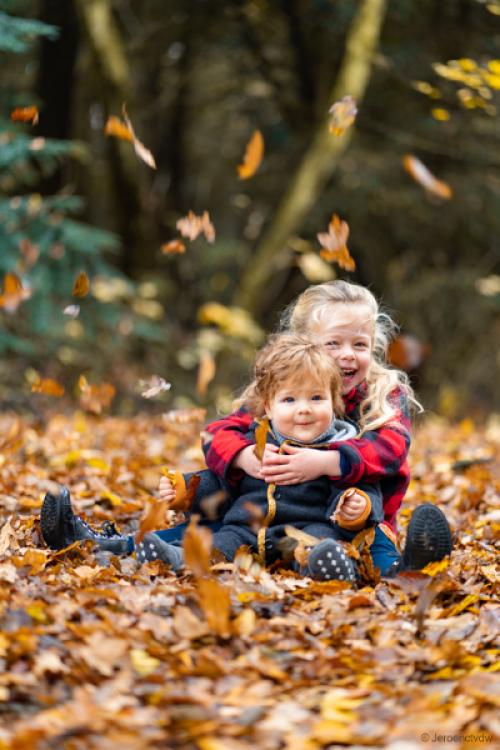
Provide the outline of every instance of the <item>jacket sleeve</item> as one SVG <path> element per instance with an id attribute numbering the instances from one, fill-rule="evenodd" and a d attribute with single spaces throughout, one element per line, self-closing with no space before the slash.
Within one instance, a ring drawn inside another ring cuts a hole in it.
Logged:
<path id="1" fill-rule="evenodd" d="M 201 479 L 195 490 L 193 500 L 188 512 L 190 515 L 194 513 L 200 514 L 202 518 L 214 521 L 223 517 L 227 511 L 231 501 L 230 495 L 223 483 L 211 470 L 207 469 L 201 471 L 183 474 L 185 488 L 188 488 L 190 480 L 193 476 L 197 476 Z M 217 493 L 221 493 L 220 501 L 214 509 L 218 517 L 207 516 L 207 509 L 201 501 Z"/>
<path id="2" fill-rule="evenodd" d="M 340 521 L 336 521 L 341 527 L 350 530 L 357 530 L 368 526 L 372 526 L 376 525 L 384 520 L 383 497 L 381 490 L 378 483 L 363 483 L 359 482 L 353 489 L 364 495 L 368 502 L 365 513 L 357 519 L 352 522 Z M 344 496 L 347 491 L 346 489 L 339 489 L 333 492 L 327 511 L 327 517 L 330 521 L 330 516 L 334 513 L 340 501 Z"/>
<path id="3" fill-rule="evenodd" d="M 243 475 L 242 471 L 231 467 L 232 462 L 237 454 L 246 447 L 254 443 L 245 436 L 254 418 L 244 409 L 239 410 L 227 416 L 208 424 L 205 429 L 206 437 L 203 441 L 203 448 L 207 465 L 219 478 L 232 482 L 237 482 Z"/>
<path id="4" fill-rule="evenodd" d="M 376 482 L 383 478 L 392 476 L 397 473 L 406 462 L 411 440 L 409 431 L 400 423 L 390 423 L 372 431 L 367 431 L 360 437 L 337 443 L 331 443 L 328 448 L 339 451 L 344 469 L 340 478 L 343 485 L 354 486 L 361 481 Z"/>

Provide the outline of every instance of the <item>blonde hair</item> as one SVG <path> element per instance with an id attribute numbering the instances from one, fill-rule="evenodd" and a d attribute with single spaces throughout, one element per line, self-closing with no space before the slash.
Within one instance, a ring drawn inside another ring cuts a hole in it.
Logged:
<path id="1" fill-rule="evenodd" d="M 309 381 L 321 383 L 329 389 L 332 397 L 333 408 L 336 415 L 344 415 L 344 406 L 341 394 L 342 381 L 339 369 L 334 364 L 332 368 L 332 360 L 325 347 L 295 333 L 283 333 L 270 336 L 266 344 L 257 354 L 254 367 L 254 379 L 237 401 L 235 405 L 244 406 L 256 417 L 265 415 L 265 405 L 269 403 L 278 390 L 286 383 L 299 384 Z"/>
<path id="2" fill-rule="evenodd" d="M 391 402 L 391 393 L 399 387 L 412 406 L 418 411 L 424 410 L 416 399 L 406 374 L 387 365 L 386 360 L 388 346 L 398 329 L 396 324 L 387 313 L 381 311 L 373 294 L 365 287 L 342 280 L 336 280 L 307 288 L 285 312 L 282 325 L 295 333 L 309 336 L 327 317 L 333 324 L 335 320 L 334 306 L 366 308 L 373 323 L 372 334 L 372 360 L 366 376 L 367 390 L 366 396 L 360 406 L 360 421 L 359 426 L 362 433 L 368 430 L 374 430 L 394 419 L 398 411 Z"/>

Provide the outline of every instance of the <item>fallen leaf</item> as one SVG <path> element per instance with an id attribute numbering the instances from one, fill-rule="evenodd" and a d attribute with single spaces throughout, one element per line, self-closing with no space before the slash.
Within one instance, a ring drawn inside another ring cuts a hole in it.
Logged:
<path id="1" fill-rule="evenodd" d="M 451 199 L 453 195 L 453 191 L 449 185 L 443 181 L 438 180 L 422 162 L 418 158 L 410 154 L 406 154 L 403 159 L 403 165 L 405 169 L 415 181 L 430 193 L 442 199 Z"/>
<path id="2" fill-rule="evenodd" d="M 31 385 L 31 391 L 34 392 L 56 397 L 61 397 L 64 395 L 65 391 L 64 387 L 56 380 L 49 378 L 43 378 L 37 377 L 37 380 Z"/>
<path id="3" fill-rule="evenodd" d="M 4 555 L 8 549 L 12 548 L 14 549 L 18 549 L 19 545 L 17 541 L 16 533 L 12 527 L 9 518 L 6 522 L 2 527 L 0 531 L 0 555 Z"/>
<path id="4" fill-rule="evenodd" d="M 146 651 L 142 649 L 131 649 L 130 654 L 131 663 L 136 672 L 142 677 L 146 677 L 153 673 L 161 663 L 159 659 L 153 657 Z"/>
<path id="5" fill-rule="evenodd" d="M 11 120 L 14 122 L 29 122 L 33 125 L 37 124 L 39 120 L 39 109 L 33 105 L 31 106 L 15 108 L 11 113 Z"/>
<path id="6" fill-rule="evenodd" d="M 223 637 L 229 637 L 230 633 L 230 621 L 231 605 L 229 591 L 227 588 L 214 579 L 201 578 L 197 581 L 196 585 L 201 607 L 204 613 L 211 631 L 216 634 Z"/>
<path id="7" fill-rule="evenodd" d="M 264 142 L 262 134 L 259 130 L 255 130 L 246 147 L 243 163 L 237 166 L 237 171 L 240 179 L 248 179 L 254 175 L 258 169 L 262 161 L 264 153 Z"/>
<path id="8" fill-rule="evenodd" d="M 329 131 L 336 136 L 342 135 L 354 122 L 358 111 L 355 99 L 350 95 L 346 95 L 340 100 L 336 102 L 330 107 L 329 112 L 331 116 L 329 124 Z"/>
<path id="9" fill-rule="evenodd" d="M 90 289 L 90 284 L 88 276 L 86 271 L 80 272 L 75 280 L 72 292 L 73 296 L 83 298 L 89 293 Z"/>
<path id="10" fill-rule="evenodd" d="M 350 254 L 346 244 L 349 234 L 349 227 L 347 223 L 343 221 L 334 213 L 329 224 L 327 233 L 318 233 L 317 238 L 322 248 L 320 255 L 322 259 L 328 262 L 336 262 L 342 268 L 348 271 L 353 271 L 356 267 L 355 261 Z"/>

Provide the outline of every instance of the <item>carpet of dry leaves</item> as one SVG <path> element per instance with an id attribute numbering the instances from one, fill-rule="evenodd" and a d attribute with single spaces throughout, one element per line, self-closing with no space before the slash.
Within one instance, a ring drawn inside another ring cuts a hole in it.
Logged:
<path id="1" fill-rule="evenodd" d="M 133 419 L 54 415 L 43 427 L 10 415 L 0 416 L 0 749 L 70 749 L 192 748 L 196 750 L 309 750 L 350 746 L 412 750 L 424 747 L 494 747 L 500 733 L 498 565 L 497 558 L 500 517 L 498 454 L 500 425 L 493 420 L 484 428 L 467 421 L 455 426 L 432 420 L 420 427 L 412 453 L 413 481 L 400 519 L 403 530 L 412 507 L 420 501 L 437 502 L 446 512 L 456 536 L 451 562 L 433 566 L 428 573 L 407 574 L 355 590 L 340 582 L 314 582 L 285 571 L 270 574 L 243 555 L 236 565 L 220 564 L 207 576 L 201 571 L 178 578 L 158 562 L 139 567 L 134 559 L 93 552 L 89 543 L 55 554 L 41 544 L 38 515 L 44 493 L 58 481 L 70 486 L 75 507 L 94 524 L 113 519 L 123 531 L 135 531 L 148 498 L 155 492 L 163 465 L 190 469 L 202 465 L 198 436 L 204 415 L 199 410 L 156 417 L 139 416 Z"/>

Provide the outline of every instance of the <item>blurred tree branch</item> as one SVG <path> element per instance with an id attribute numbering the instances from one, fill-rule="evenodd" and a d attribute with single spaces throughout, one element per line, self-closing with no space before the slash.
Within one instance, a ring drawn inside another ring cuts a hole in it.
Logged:
<path id="1" fill-rule="evenodd" d="M 334 172 L 352 137 L 352 128 L 339 138 L 330 134 L 326 122 L 322 121 L 313 136 L 310 148 L 306 152 L 280 203 L 273 220 L 253 256 L 251 265 L 243 275 L 235 297 L 237 303 L 255 314 L 262 308 L 265 301 L 263 290 L 275 271 L 276 265 L 290 235 L 298 229 L 307 212 L 316 199 L 320 191 Z M 331 92 L 331 103 L 349 94 L 359 102 L 363 97 L 369 81 L 372 59 L 378 44 L 386 8 L 386 0 L 363 0 L 348 32 L 342 64 Z"/>

